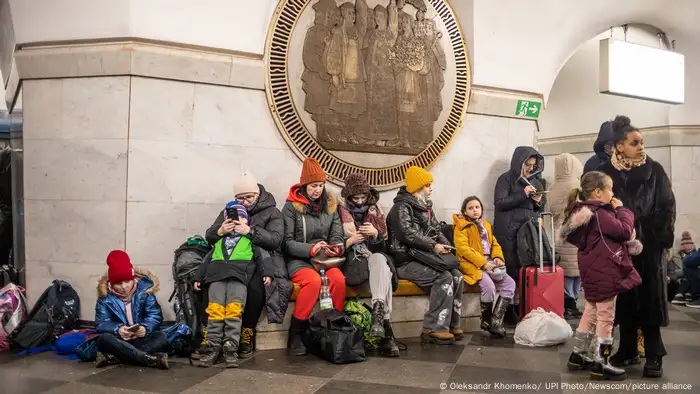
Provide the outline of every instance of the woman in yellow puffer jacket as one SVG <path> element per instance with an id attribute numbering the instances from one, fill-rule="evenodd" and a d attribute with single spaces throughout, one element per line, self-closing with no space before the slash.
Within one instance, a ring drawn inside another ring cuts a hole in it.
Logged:
<path id="1" fill-rule="evenodd" d="M 475 196 L 465 198 L 460 213 L 453 215 L 454 239 L 456 253 L 465 282 L 470 285 L 479 284 L 481 288 L 481 328 L 498 337 L 505 337 L 505 331 L 503 324 L 504 314 L 514 295 L 515 289 L 515 281 L 506 273 L 503 253 L 501 247 L 493 235 L 491 224 L 483 219 L 483 206 L 479 198 Z M 500 296 L 493 307 L 497 290 Z"/>

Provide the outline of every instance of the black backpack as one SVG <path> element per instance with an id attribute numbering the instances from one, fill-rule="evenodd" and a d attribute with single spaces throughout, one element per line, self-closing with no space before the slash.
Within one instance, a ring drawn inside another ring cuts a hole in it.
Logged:
<path id="1" fill-rule="evenodd" d="M 23 349 L 27 349 L 50 344 L 63 333 L 78 328 L 80 315 L 80 299 L 77 293 L 69 283 L 59 280 L 54 280 L 51 286 L 47 288 L 35 304 L 24 323 L 14 331 L 10 338 L 11 346 Z"/>
<path id="2" fill-rule="evenodd" d="M 206 323 L 203 305 L 204 301 L 202 293 L 194 290 L 194 284 L 199 267 L 205 257 L 211 249 L 201 236 L 194 236 L 180 246 L 175 252 L 172 269 L 174 288 L 169 300 L 173 305 L 177 323 L 184 323 L 192 329 L 192 335 L 189 341 L 172 344 L 182 356 L 190 354 L 203 338 L 203 329 Z"/>
<path id="3" fill-rule="evenodd" d="M 542 253 L 542 259 L 545 266 L 552 266 L 553 259 L 552 248 L 547 235 L 539 224 L 539 217 L 533 217 L 522 225 L 518 230 L 516 239 L 517 253 L 522 267 L 535 266 L 540 266 L 540 253 Z M 539 232 L 542 231 L 543 243 L 543 250 L 539 251 Z"/>

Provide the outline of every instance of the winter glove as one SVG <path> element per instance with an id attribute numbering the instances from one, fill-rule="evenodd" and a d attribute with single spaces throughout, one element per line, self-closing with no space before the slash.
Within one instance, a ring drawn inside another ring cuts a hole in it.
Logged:
<path id="1" fill-rule="evenodd" d="M 339 245 L 334 245 L 326 248 L 326 255 L 329 257 L 335 257 L 339 256 L 342 252 L 342 247 Z"/>
<path id="2" fill-rule="evenodd" d="M 311 249 L 310 252 L 310 257 L 316 257 L 316 256 L 321 249 L 327 246 L 328 245 L 324 242 L 319 242 L 315 244 L 314 244 Z"/>

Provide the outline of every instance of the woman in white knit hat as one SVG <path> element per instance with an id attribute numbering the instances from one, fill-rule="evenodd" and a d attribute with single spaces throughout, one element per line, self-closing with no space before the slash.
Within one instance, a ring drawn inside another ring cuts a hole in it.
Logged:
<path id="1" fill-rule="evenodd" d="M 233 186 L 235 199 L 246 207 L 249 217 L 248 225 L 228 219 L 224 220 L 224 210 L 220 213 L 212 225 L 206 232 L 206 240 L 212 246 L 226 234 L 233 232 L 242 234 L 252 241 L 256 263 L 256 270 L 248 285 L 247 299 L 243 315 L 242 330 L 238 353 L 238 358 L 249 358 L 254 350 L 255 328 L 265 306 L 267 306 L 268 323 L 282 323 L 294 287 L 287 275 L 286 266 L 280 253 L 280 249 L 284 231 L 284 225 L 281 213 L 277 207 L 274 196 L 255 180 L 253 175 L 246 172 L 236 177 Z M 269 294 L 266 299 L 266 287 Z"/>

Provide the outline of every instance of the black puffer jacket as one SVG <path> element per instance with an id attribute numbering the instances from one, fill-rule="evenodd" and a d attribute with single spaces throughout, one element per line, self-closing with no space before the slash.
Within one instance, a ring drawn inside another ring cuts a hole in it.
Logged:
<path id="1" fill-rule="evenodd" d="M 407 192 L 405 187 L 401 187 L 397 195 L 394 199 L 394 204 L 387 217 L 388 245 L 389 252 L 397 267 L 414 260 L 408 253 L 409 248 L 431 252 L 436 244 L 452 245 L 441 231 L 440 224 L 433 213 L 431 201 L 426 206 L 411 194 Z"/>
<path id="2" fill-rule="evenodd" d="M 618 295 L 615 322 L 622 325 L 654 325 L 667 326 L 669 321 L 668 313 L 666 275 L 663 260 L 664 250 L 673 247 L 676 212 L 675 197 L 668 177 L 662 165 L 648 157 L 644 165 L 625 171 L 617 171 L 609 161 L 597 169 L 612 177 L 614 195 L 628 208 L 634 213 L 636 237 L 644 245 L 641 254 L 632 257 L 633 264 L 642 278 L 642 285 L 627 292 Z"/>
<path id="3" fill-rule="evenodd" d="M 542 186 L 535 177 L 544 170 L 544 158 L 532 147 L 521 146 L 516 148 L 512 157 L 510 170 L 502 174 L 497 180 L 494 193 L 494 200 L 495 214 L 493 231 L 494 235 L 506 253 L 506 264 L 510 264 L 508 260 L 509 252 L 517 251 L 516 239 L 518 230 L 522 225 L 535 216 L 542 206 L 537 204 L 530 198 L 525 195 L 524 191 L 528 181 L 539 190 Z M 537 158 L 537 168 L 531 173 L 527 182 L 521 178 L 522 164 L 533 156 Z M 511 264 L 519 265 L 518 261 Z"/>
<path id="4" fill-rule="evenodd" d="M 277 207 L 274 196 L 265 190 L 262 185 L 258 185 L 260 189 L 260 196 L 256 204 L 248 210 L 249 224 L 252 230 L 251 240 L 255 249 L 256 263 L 262 264 L 263 276 L 268 276 L 274 278 L 273 282 L 266 289 L 266 301 L 269 323 L 281 323 L 285 315 L 289 300 L 294 288 L 288 277 L 286 265 L 281 254 L 281 245 L 284 234 L 284 224 L 281 213 Z M 206 240 L 211 245 L 215 244 L 220 238 L 217 232 L 224 220 L 224 213 L 223 209 L 213 224 L 206 232 Z"/>
<path id="5" fill-rule="evenodd" d="M 605 145 L 610 142 L 614 142 L 614 135 L 611 121 L 607 121 L 602 123 L 596 140 L 593 147 L 594 151 L 594 155 L 587 160 L 584 166 L 584 174 L 588 172 L 597 170 L 599 166 L 610 160 L 610 157 L 605 150 Z"/>

